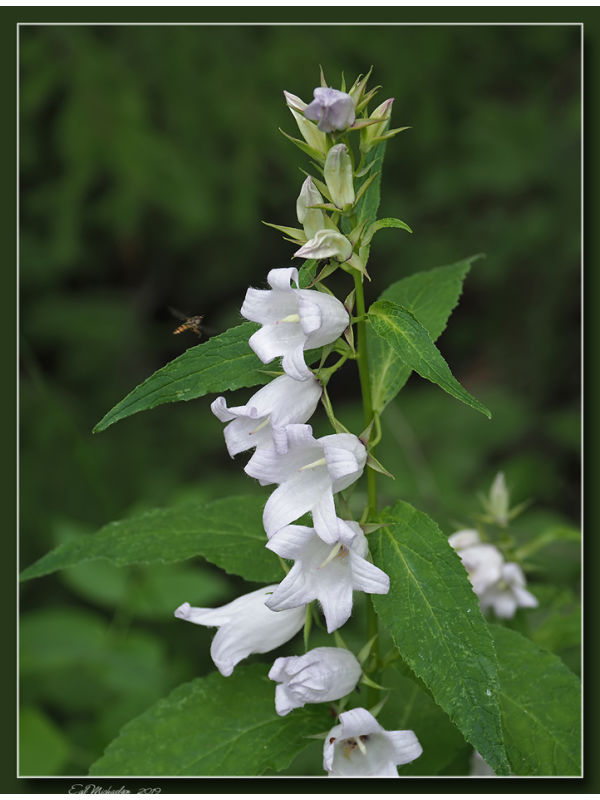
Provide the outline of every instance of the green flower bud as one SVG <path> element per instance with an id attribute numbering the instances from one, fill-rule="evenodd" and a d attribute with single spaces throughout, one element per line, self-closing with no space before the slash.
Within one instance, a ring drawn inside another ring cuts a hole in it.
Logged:
<path id="1" fill-rule="evenodd" d="M 319 152 L 324 154 L 327 150 L 327 137 L 325 133 L 321 132 L 315 124 L 306 119 L 304 115 L 300 113 L 290 106 L 290 110 L 296 121 L 300 132 L 302 136 L 308 145 Z"/>
<path id="2" fill-rule="evenodd" d="M 324 167 L 324 176 L 334 204 L 341 209 L 353 203 L 355 198 L 353 179 L 352 161 L 346 145 L 338 144 L 328 151 Z"/>
<path id="3" fill-rule="evenodd" d="M 303 226 L 307 239 L 313 238 L 316 233 L 326 227 L 325 216 L 321 208 L 311 208 L 311 206 L 323 203 L 323 198 L 309 175 L 304 182 L 297 200 L 296 207 L 298 220 Z"/>
<path id="4" fill-rule="evenodd" d="M 361 143 L 360 148 L 362 152 L 368 152 L 376 143 L 374 140 L 384 134 L 390 118 L 394 98 L 389 98 L 381 104 L 370 114 L 369 119 L 376 119 L 381 121 L 366 127 L 361 130 Z"/>

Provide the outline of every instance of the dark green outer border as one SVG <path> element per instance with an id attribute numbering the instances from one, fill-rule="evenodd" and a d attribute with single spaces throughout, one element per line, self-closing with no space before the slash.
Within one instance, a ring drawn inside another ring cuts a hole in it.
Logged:
<path id="1" fill-rule="evenodd" d="M 371 7 L 367 8 L 179 7 L 24 7 L 0 8 L 0 77 L 3 92 L 0 161 L 0 183 L 4 188 L 0 218 L 4 246 L 2 300 L 3 335 L 1 339 L 9 376 L 14 375 L 16 340 L 16 241 L 15 177 L 16 139 L 14 120 L 16 104 L 16 32 L 18 23 L 53 23 L 70 22 L 93 23 L 188 22 L 265 23 L 393 23 L 531 23 L 584 23 L 584 64 L 585 142 L 600 142 L 598 119 L 600 92 L 600 9 L 596 7 Z M 408 779 L 399 784 L 380 779 L 362 781 L 315 779 L 179 779 L 167 780 L 95 779 L 95 787 L 116 790 L 123 786 L 133 794 L 143 788 L 153 786 L 170 793 L 221 793 L 232 792 L 275 794 L 292 792 L 363 793 L 395 792 L 456 794 L 521 792 L 528 793 L 591 793 L 600 791 L 600 778 L 593 721 L 600 712 L 593 660 L 594 636 L 588 636 L 584 662 L 591 677 L 585 685 L 585 779 L 485 779 Z M 15 455 L 16 402 L 10 380 L 2 393 L 4 426 L 2 444 L 7 463 L 2 488 L 5 513 L 2 594 L 4 656 L 1 661 L 2 709 L 2 745 L 0 749 L 0 793 L 68 793 L 73 783 L 91 784 L 89 779 L 16 779 L 15 704 L 16 669 L 11 653 L 16 632 L 16 539 L 12 532 L 16 529 L 16 484 Z M 597 250 L 599 207 L 598 157 L 593 144 L 586 148 L 585 173 L 585 254 L 584 295 L 586 354 L 588 365 L 595 354 L 592 342 L 599 342 L 598 318 L 594 311 L 599 287 Z M 585 561 L 588 565 L 585 595 L 588 623 L 592 617 L 593 569 L 600 561 L 593 511 L 588 503 L 585 507 L 586 528 Z M 597 425 L 593 412 L 586 420 L 586 486 L 592 486 L 595 476 L 592 463 Z M 587 379 L 585 399 L 592 410 L 598 407 L 593 381 Z"/>

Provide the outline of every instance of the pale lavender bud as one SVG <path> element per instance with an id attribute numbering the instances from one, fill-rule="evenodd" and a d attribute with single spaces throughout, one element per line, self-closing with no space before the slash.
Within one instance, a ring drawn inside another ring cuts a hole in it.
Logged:
<path id="1" fill-rule="evenodd" d="M 304 113 L 307 118 L 316 122 L 319 130 L 327 133 L 338 130 L 343 130 L 351 126 L 355 120 L 355 102 L 349 94 L 331 88 L 319 87 L 313 90 L 314 100 L 305 108 Z"/>
<path id="2" fill-rule="evenodd" d="M 353 180 L 352 162 L 346 144 L 338 144 L 328 151 L 324 167 L 324 176 L 334 204 L 341 209 L 354 202 L 355 196 Z"/>

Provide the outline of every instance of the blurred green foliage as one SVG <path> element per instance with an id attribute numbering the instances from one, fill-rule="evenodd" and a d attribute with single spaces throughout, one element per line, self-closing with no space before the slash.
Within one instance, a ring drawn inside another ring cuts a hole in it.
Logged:
<path id="1" fill-rule="evenodd" d="M 471 269 L 460 304 L 438 344 L 458 379 L 493 411 L 492 423 L 414 377 L 386 412 L 379 457 L 397 480 L 379 479 L 382 503 L 401 497 L 432 514 L 447 532 L 471 521 L 477 491 L 487 491 L 496 471 L 503 469 L 516 502 L 530 498 L 534 506 L 514 523 L 523 542 L 553 525 L 579 524 L 579 213 L 579 29 L 547 26 L 58 27 L 20 28 L 21 309 L 21 564 L 26 566 L 57 543 L 149 506 L 252 492 L 252 483 L 226 454 L 220 427 L 204 401 L 154 409 L 92 438 L 92 426 L 137 383 L 196 341 L 192 333 L 174 337 L 169 307 L 204 315 L 209 335 L 236 323 L 246 286 L 262 286 L 269 268 L 290 264 L 291 247 L 259 220 L 294 225 L 295 200 L 307 161 L 276 130 L 297 134 L 281 89 L 310 99 L 321 63 L 330 82 L 337 84 L 343 69 L 349 81 L 374 64 L 374 80 L 395 99 L 392 124 L 413 126 L 387 147 L 381 212 L 407 220 L 415 233 L 381 232 L 373 247 L 368 295 L 371 301 L 393 280 L 483 251 L 488 255 Z M 212 670 L 208 651 L 212 632 L 179 624 L 169 612 L 183 601 L 212 606 L 239 595 L 242 582 L 203 564 L 119 570 L 97 562 L 27 584 L 22 594 L 21 661 L 21 773 L 26 774 L 83 774 L 125 722 L 181 682 Z M 578 546 L 563 542 L 532 558 L 531 587 L 541 600 L 537 614 L 513 622 L 578 669 Z M 352 430 L 361 430 L 361 411 L 351 366 L 329 388 L 340 417 Z M 364 609 L 360 601 L 354 614 L 357 642 Z M 321 774 L 318 752 L 315 763 L 291 767 Z M 329 433 L 322 417 L 314 428 Z M 343 635 L 352 644 L 352 624 Z"/>

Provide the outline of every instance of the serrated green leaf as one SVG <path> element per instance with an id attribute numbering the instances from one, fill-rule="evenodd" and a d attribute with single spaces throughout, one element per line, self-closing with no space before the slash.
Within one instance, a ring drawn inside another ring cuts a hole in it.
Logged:
<path id="1" fill-rule="evenodd" d="M 411 275 L 392 284 L 381 294 L 379 300 L 389 300 L 409 310 L 429 333 L 432 341 L 436 340 L 445 329 L 448 318 L 458 302 L 462 289 L 462 285 L 472 263 L 482 256 L 476 255 L 455 263 Z M 412 371 L 400 358 L 390 343 L 382 339 L 367 327 L 367 341 L 374 409 L 381 412 L 403 387 Z"/>
<path id="2" fill-rule="evenodd" d="M 370 308 L 368 314 L 368 322 L 374 333 L 392 347 L 397 355 L 405 364 L 424 378 L 436 384 L 449 394 L 469 406 L 491 418 L 489 410 L 460 385 L 451 372 L 445 360 L 433 342 L 427 330 L 409 310 L 388 300 L 378 300 Z"/>
<path id="3" fill-rule="evenodd" d="M 265 548 L 266 538 L 262 524 L 263 498 L 252 496 L 238 496 L 217 500 L 204 504 L 191 504 L 149 511 L 139 516 L 108 524 L 95 534 L 63 543 L 22 572 L 22 580 L 38 577 L 93 559 L 104 558 L 117 565 L 167 563 L 201 556 L 228 572 L 239 575 L 251 581 L 268 582 L 281 579 L 281 570 L 276 558 Z"/>
<path id="4" fill-rule="evenodd" d="M 103 431 L 116 422 L 141 411 L 151 409 L 162 404 L 179 401 L 187 401 L 204 396 L 208 393 L 225 391 L 267 383 L 271 378 L 262 371 L 265 367 L 248 345 L 248 340 L 259 327 L 256 323 L 246 322 L 187 350 L 181 355 L 157 371 L 134 389 L 122 400 L 113 407 L 94 428 L 94 432 Z"/>
<path id="5" fill-rule="evenodd" d="M 263 663 L 250 666 L 237 667 L 233 675 L 226 678 L 216 673 L 182 685 L 123 728 L 118 738 L 109 745 L 105 753 L 90 769 L 90 775 L 119 776 L 231 776 L 260 775 L 269 770 L 282 771 L 310 742 L 309 736 L 332 726 L 326 706 L 312 706 L 297 710 L 283 718 L 276 714 L 274 704 L 275 684 L 266 677 L 268 669 Z"/>
<path id="6" fill-rule="evenodd" d="M 414 680 L 403 675 L 394 667 L 386 671 L 383 681 L 394 689 L 379 718 L 379 722 L 387 729 L 413 730 L 423 748 L 423 753 L 418 759 L 399 768 L 399 776 L 432 775 L 448 774 L 447 768 L 455 758 L 466 750 L 470 756 L 472 749 L 448 716 Z"/>
<path id="7" fill-rule="evenodd" d="M 378 518 L 387 525 L 369 536 L 369 543 L 374 563 L 389 574 L 391 583 L 389 593 L 372 597 L 376 612 L 393 637 L 396 646 L 409 666 L 431 691 L 436 701 L 446 712 L 465 737 L 500 775 L 508 773 L 508 765 L 502 739 L 498 693 L 497 663 L 492 640 L 463 566 L 437 525 L 426 515 L 403 501 L 383 511 Z"/>
<path id="8" fill-rule="evenodd" d="M 543 650 L 515 631 L 496 625 L 490 625 L 498 656 L 500 684 L 500 701 L 506 748 L 514 774 L 533 776 L 573 776 L 581 774 L 581 685 L 578 679 L 557 656 Z"/>

